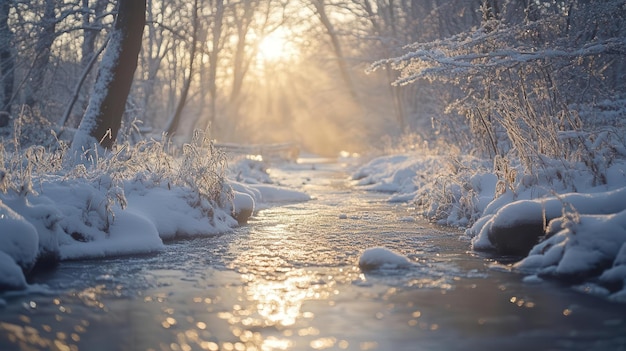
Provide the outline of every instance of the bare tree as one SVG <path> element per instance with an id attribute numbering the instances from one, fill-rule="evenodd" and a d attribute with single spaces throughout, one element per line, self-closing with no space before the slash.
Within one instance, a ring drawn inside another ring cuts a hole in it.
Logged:
<path id="1" fill-rule="evenodd" d="M 170 119 L 165 129 L 167 135 L 172 136 L 176 133 L 181 119 L 184 106 L 185 106 L 191 85 L 192 80 L 195 73 L 195 69 L 194 64 L 195 62 L 198 43 L 199 19 L 198 14 L 198 0 L 194 0 L 192 11 L 192 30 L 191 42 L 188 44 L 190 48 L 189 56 L 188 73 L 185 80 L 174 114 Z"/>
<path id="2" fill-rule="evenodd" d="M 328 16 L 326 6 L 324 0 L 311 0 L 321 23 L 325 29 L 328 36 L 329 36 L 334 53 L 335 54 L 340 74 L 352 99 L 358 103 L 358 98 L 346 60 L 344 55 L 342 46 L 340 42 L 338 34 Z"/>
<path id="3" fill-rule="evenodd" d="M 213 17 L 213 22 L 212 35 L 209 48 L 209 75 L 208 79 L 209 89 L 209 114 L 208 125 L 211 126 L 216 127 L 217 111 L 217 101 L 218 97 L 217 84 L 217 79 L 218 65 L 222 43 L 223 27 L 225 8 L 224 0 L 215 0 L 214 6 L 215 10 Z M 206 125 L 201 129 L 206 129 L 207 125 Z"/>
<path id="4" fill-rule="evenodd" d="M 0 111 L 10 113 L 11 111 L 11 104 L 13 96 L 14 82 L 15 59 L 12 50 L 11 51 L 13 35 L 8 23 L 9 19 L 9 14 L 11 7 L 11 0 L 0 0 L 0 72 L 2 76 L 2 91 L 3 95 L 2 104 Z"/>
<path id="5" fill-rule="evenodd" d="M 32 65 L 32 69 L 26 93 L 25 102 L 29 106 L 33 107 L 37 101 L 37 95 L 43 85 L 51 54 L 51 48 L 56 36 L 55 28 L 57 23 L 57 20 L 55 12 L 56 8 L 56 0 L 45 0 L 44 5 L 44 12 L 39 24 L 40 30 L 37 36 L 37 40 L 35 44 L 35 57 Z"/>

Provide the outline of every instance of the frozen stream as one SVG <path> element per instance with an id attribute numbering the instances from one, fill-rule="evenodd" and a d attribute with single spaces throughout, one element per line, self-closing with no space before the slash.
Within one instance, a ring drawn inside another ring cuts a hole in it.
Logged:
<path id="1" fill-rule="evenodd" d="M 311 163 L 273 171 L 281 183 L 298 187 L 316 198 L 306 203 L 285 204 L 260 211 L 249 223 L 232 233 L 214 237 L 180 241 L 168 245 L 165 252 L 149 256 L 63 263 L 57 270 L 37 279 L 41 292 L 24 295 L 1 295 L 7 306 L 0 306 L 0 350 L 354 350 L 626 350 L 626 306 L 613 303 L 548 282 L 530 284 L 522 282 L 522 276 L 493 268 L 493 261 L 468 251 L 468 245 L 453 229 L 436 227 L 412 218 L 407 206 L 384 203 L 383 196 L 352 189 L 340 164 Z M 355 264 L 364 249 L 383 246 L 408 256 L 416 264 L 408 269 L 363 274 Z"/>

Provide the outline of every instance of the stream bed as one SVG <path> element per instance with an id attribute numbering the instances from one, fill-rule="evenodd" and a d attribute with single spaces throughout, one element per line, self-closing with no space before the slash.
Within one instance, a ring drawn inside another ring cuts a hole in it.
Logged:
<path id="1" fill-rule="evenodd" d="M 223 235 L 169 242 L 163 252 L 144 256 L 65 262 L 52 272 L 37 276 L 29 292 L 0 294 L 0 350 L 384 350 L 626 350 L 626 306 L 550 282 L 524 283 L 521 275 L 511 273 L 488 257 L 469 251 L 469 243 L 454 229 L 434 226 L 414 216 L 407 205 L 386 203 L 385 195 L 365 192 L 351 186 L 342 164 L 313 160 L 269 171 L 281 183 L 307 192 L 314 198 L 309 202 L 276 204 L 257 213 L 247 224 Z M 414 263 L 411 267 L 364 272 L 356 265 L 362 252 L 370 247 L 385 247 L 406 256 Z"/>

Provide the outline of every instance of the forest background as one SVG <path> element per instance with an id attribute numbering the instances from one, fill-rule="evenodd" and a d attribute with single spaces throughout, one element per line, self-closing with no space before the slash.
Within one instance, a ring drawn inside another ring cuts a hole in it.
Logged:
<path id="1" fill-rule="evenodd" d="M 602 168 L 615 154 L 600 160 L 594 152 L 623 153 L 623 149 L 601 147 L 623 137 L 626 12 L 624 1 L 558 0 L 351 0 L 329 1 L 225 0 L 148 1 L 142 48 L 124 116 L 123 130 L 169 134 L 189 140 L 195 128 L 204 129 L 210 124 L 213 138 L 225 142 L 262 143 L 296 141 L 306 150 L 321 154 L 335 154 L 340 150 L 361 151 L 384 147 L 380 138 L 410 132 L 420 139 L 420 146 L 446 145 L 496 160 L 496 167 L 506 174 L 506 163 L 520 160 L 529 172 L 542 164 L 543 157 L 580 161 L 596 171 L 597 181 L 603 182 Z M 0 88 L 3 114 L 0 124 L 26 117 L 33 131 L 21 135 L 35 143 L 51 143 L 48 130 L 77 127 L 87 107 L 99 62 L 115 18 L 116 2 L 104 0 L 42 1 L 4 0 L 0 7 Z"/>

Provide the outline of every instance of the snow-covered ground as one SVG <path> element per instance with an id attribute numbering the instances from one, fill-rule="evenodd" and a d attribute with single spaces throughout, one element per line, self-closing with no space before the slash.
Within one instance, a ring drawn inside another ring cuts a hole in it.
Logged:
<path id="1" fill-rule="evenodd" d="M 57 167 L 55 171 L 46 170 L 42 165 L 58 162 L 54 154 L 35 148 L 18 157 L 2 150 L 6 170 L 0 169 L 0 283 L 0 290 L 28 288 L 26 277 L 33 269 L 45 269 L 59 261 L 155 252 L 164 248 L 163 241 L 192 236 L 214 235 L 228 231 L 242 223 L 257 210 L 279 202 L 307 201 L 311 198 L 302 192 L 273 185 L 262 161 L 241 157 L 220 172 L 219 157 L 200 157 L 201 144 L 191 148 L 178 159 L 170 159 L 158 152 L 145 152 L 155 146 L 141 145 L 132 151 L 124 150 L 95 166 Z M 606 184 L 594 185 L 594 176 L 584 167 L 560 167 L 558 162 L 548 163 L 534 175 L 522 175 L 521 168 L 494 169 L 492 162 L 466 155 L 446 155 L 413 151 L 378 157 L 356 169 L 352 176 L 357 185 L 370 190 L 390 193 L 389 202 L 410 202 L 419 214 L 439 223 L 466 229 L 464 238 L 474 250 L 493 251 L 500 255 L 513 255 L 521 259 L 509 268 L 527 274 L 527 280 L 535 282 L 547 278 L 565 279 L 583 290 L 608 296 L 611 300 L 626 301 L 626 162 L 617 159 L 604 171 Z M 373 248 L 363 253 L 360 265 L 367 268 L 391 265 L 402 265 L 405 259 L 381 248 Z M 143 158 L 142 166 L 133 168 L 132 159 Z"/>
<path id="2" fill-rule="evenodd" d="M 132 160 L 151 145 L 145 145 L 124 156 L 123 150 L 111 158 L 122 157 L 122 162 L 99 161 L 96 166 L 58 167 L 51 173 L 35 170 L 42 165 L 35 162 L 24 162 L 23 167 L 15 166 L 21 157 L 1 150 L 0 159 L 13 168 L 4 171 L 0 162 L 0 232 L 0 290 L 24 289 L 28 287 L 26 276 L 34 269 L 48 269 L 64 260 L 95 258 L 156 252 L 164 248 L 163 241 L 184 237 L 214 235 L 229 231 L 240 223 L 244 223 L 256 208 L 283 201 L 307 201 L 310 197 L 304 193 L 272 185 L 260 162 L 243 158 L 235 162 L 220 175 L 219 165 L 201 163 L 214 161 L 219 156 L 190 159 L 187 154 L 178 159 L 169 159 L 161 152 L 152 152 L 141 167 L 130 171 Z M 39 157 L 55 157 L 41 149 Z M 22 159 L 35 156 L 29 154 Z M 194 152 L 200 149 L 188 148 Z"/>
<path id="3" fill-rule="evenodd" d="M 626 161 L 615 160 L 603 171 L 607 183 L 594 186 L 594 175 L 583 166 L 571 165 L 563 167 L 562 161 L 547 163 L 534 174 L 524 176 L 521 167 L 504 170 L 494 168 L 492 162 L 465 155 L 442 155 L 414 151 L 377 157 L 355 171 L 352 177 L 358 185 L 370 190 L 390 193 L 389 201 L 413 203 L 419 214 L 439 223 L 465 229 L 465 234 L 461 239 L 467 240 L 474 250 L 491 251 L 498 255 L 512 255 L 520 260 L 509 268 L 527 274 L 529 282 L 547 278 L 564 280 L 585 291 L 606 296 L 612 300 L 626 302 Z"/>

